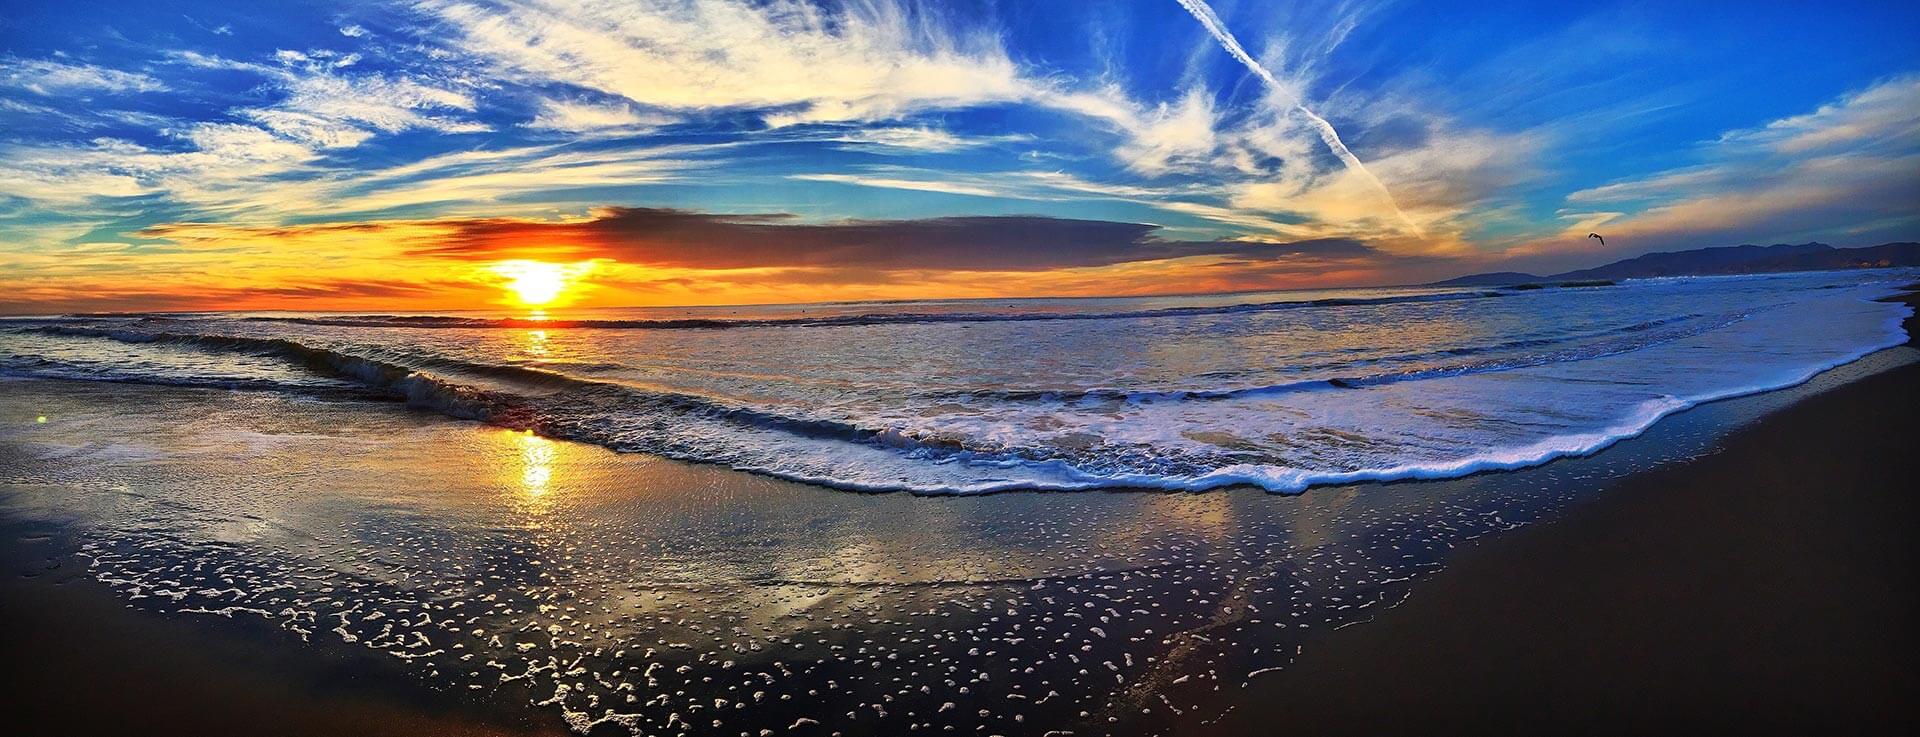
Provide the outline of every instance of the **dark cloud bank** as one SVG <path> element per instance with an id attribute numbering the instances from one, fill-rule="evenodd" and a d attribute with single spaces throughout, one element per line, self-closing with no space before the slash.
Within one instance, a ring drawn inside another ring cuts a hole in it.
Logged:
<path id="1" fill-rule="evenodd" d="M 1240 241 L 1175 241 L 1156 238 L 1160 225 L 1028 216 L 947 217 L 906 220 L 873 220 L 820 224 L 805 223 L 785 214 L 716 214 L 658 208 L 605 208 L 589 221 L 545 224 L 504 218 L 455 222 L 452 236 L 416 250 L 416 254 L 487 261 L 523 255 L 584 259 L 601 258 L 666 267 L 706 269 L 761 268 L 852 268 L 883 270 L 1032 271 L 1071 267 L 1091 267 L 1178 257 L 1211 256 L 1260 261 L 1299 256 L 1333 260 L 1369 260 L 1382 255 L 1362 242 L 1349 239 L 1323 239 L 1283 243 Z"/>

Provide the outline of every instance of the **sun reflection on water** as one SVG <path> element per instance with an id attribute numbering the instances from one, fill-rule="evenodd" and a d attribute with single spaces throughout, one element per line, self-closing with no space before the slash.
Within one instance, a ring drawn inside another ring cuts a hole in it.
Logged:
<path id="1" fill-rule="evenodd" d="M 520 437 L 523 468 L 521 482 L 522 491 L 529 497 L 539 497 L 549 493 L 555 452 L 551 441 L 525 431 Z"/>
<path id="2" fill-rule="evenodd" d="M 512 505 L 521 513 L 526 515 L 535 523 L 549 513 L 554 505 L 556 494 L 555 474 L 558 451 L 554 442 L 527 431 L 509 432 L 512 463 L 503 481 Z"/>
<path id="3" fill-rule="evenodd" d="M 529 330 L 526 334 L 527 344 L 524 351 L 528 356 L 538 359 L 543 359 L 549 357 L 549 333 L 545 330 Z"/>

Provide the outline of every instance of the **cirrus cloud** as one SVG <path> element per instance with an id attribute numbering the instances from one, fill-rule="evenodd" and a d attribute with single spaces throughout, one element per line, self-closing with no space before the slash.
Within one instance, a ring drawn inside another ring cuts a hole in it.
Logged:
<path id="1" fill-rule="evenodd" d="M 1640 251 L 1700 242 L 1725 243 L 1832 238 L 1874 239 L 1895 237 L 1920 219 L 1913 203 L 1920 202 L 1920 75 L 1892 78 L 1843 96 L 1810 112 L 1727 132 L 1699 147 L 1697 163 L 1572 192 L 1562 216 L 1573 223 L 1562 237 L 1530 243 L 1514 251 L 1514 255 L 1531 257 L 1568 251 L 1589 256 L 1583 233 L 1602 226 L 1616 249 Z"/>

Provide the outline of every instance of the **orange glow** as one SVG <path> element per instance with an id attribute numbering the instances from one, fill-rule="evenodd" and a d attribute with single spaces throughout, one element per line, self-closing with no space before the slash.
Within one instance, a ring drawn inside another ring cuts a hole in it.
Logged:
<path id="1" fill-rule="evenodd" d="M 77 249 L 0 253 L 0 315 L 129 310 L 236 310 L 441 311 L 504 305 L 523 318 L 537 320 L 567 308 L 794 303 L 821 301 L 1142 295 L 1344 286 L 1439 278 L 1465 267 L 1456 262 L 1436 262 L 1431 271 L 1410 276 L 1361 258 L 1303 256 L 1250 266 L 1247 260 L 1206 256 L 1028 270 L 954 270 L 868 271 L 808 266 L 699 266 L 623 261 L 555 239 L 528 239 L 526 247 L 488 251 L 485 259 L 456 258 L 433 250 L 456 235 L 452 225 L 431 220 L 272 227 L 206 223 L 174 224 L 147 229 L 141 236 L 173 244 L 173 248 L 139 251 L 128 245 L 98 245 Z"/>
<path id="2" fill-rule="evenodd" d="M 504 286 L 519 303 L 530 306 L 548 305 L 554 302 L 574 286 L 577 281 L 594 267 L 592 262 L 582 262 L 570 264 L 559 264 L 529 260 L 508 260 L 492 264 L 488 270 L 506 279 Z"/>

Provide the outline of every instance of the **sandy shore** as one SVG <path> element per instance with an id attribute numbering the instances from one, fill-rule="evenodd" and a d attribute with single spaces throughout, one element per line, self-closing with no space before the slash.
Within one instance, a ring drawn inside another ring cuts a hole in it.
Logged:
<path id="1" fill-rule="evenodd" d="M 1826 392 L 1736 431 L 1713 456 L 1634 475 L 1546 523 L 1480 540 L 1458 553 L 1403 604 L 1362 625 L 1344 628 L 1311 645 L 1296 666 L 1257 682 L 1217 734 L 1271 734 L 1277 725 L 1300 734 L 1593 733 L 1910 734 L 1920 722 L 1920 668 L 1914 622 L 1920 621 L 1920 537 L 1914 533 L 1920 506 L 1912 485 L 1920 475 L 1920 366 L 1911 365 Z M 1908 335 L 1920 335 L 1916 319 L 1907 320 Z"/>
<path id="2" fill-rule="evenodd" d="M 1163 597 L 1171 623 L 1216 635 L 1258 624 L 1236 598 L 1273 580 L 1267 555 L 1288 550 L 1343 562 L 1326 575 L 1377 577 L 1358 610 L 1314 622 L 1300 658 L 1279 671 L 1188 639 L 1147 675 L 1232 706 L 1220 723 L 1119 704 L 1093 717 L 1116 733 L 1264 734 L 1493 732 L 1885 732 L 1912 726 L 1915 689 L 1912 499 L 1919 363 L 1824 390 L 1804 388 L 1700 407 L 1597 455 L 1518 472 L 1435 482 L 1360 485 L 1279 498 L 1244 489 L 1197 495 L 1107 494 L 927 498 L 854 495 L 564 443 L 522 449 L 519 435 L 347 406 L 257 415 L 251 473 L 270 477 L 315 447 L 346 453 L 292 478 L 302 492 L 238 517 L 244 506 L 209 516 L 209 547 L 327 529 L 345 510 L 369 519 L 468 520 L 484 536 L 519 534 L 502 523 L 535 519 L 551 553 L 612 554 L 617 565 L 573 570 L 625 582 L 699 540 L 756 539 L 767 551 L 706 552 L 701 575 L 757 580 L 762 562 L 796 581 L 777 588 L 719 590 L 688 611 L 771 611 L 793 622 L 793 608 L 882 599 L 896 613 L 950 598 L 925 582 L 981 579 L 950 590 L 1012 596 L 1043 580 L 1065 608 L 1084 604 L 1054 584 L 1097 579 L 1149 594 L 1158 577 L 1127 582 L 1125 570 L 1186 571 Z M 0 521 L 0 673 L 9 683 L 10 733 L 88 734 L 273 734 L 563 735 L 558 714 L 528 706 L 528 693 L 440 685 L 377 651 L 324 636 L 303 643 L 267 620 L 163 614 L 136 608 L 70 554 L 77 540 L 51 516 Z M 14 503 L 81 509 L 80 518 L 123 517 L 111 492 L 76 504 L 58 479 L 25 478 Z M 102 433 L 190 424 L 108 407 L 121 388 L 91 387 L 58 401 L 103 412 Z M 182 426 L 177 439 L 147 439 L 192 457 L 227 458 L 225 445 Z M 401 451 L 314 434 L 369 423 Z M 1354 557 L 1373 550 L 1412 550 L 1413 564 L 1389 569 Z M 1433 502 L 1450 509 L 1447 536 L 1429 538 L 1408 523 L 1434 520 Z M 1715 441 L 1718 426 L 1736 424 L 1798 396 L 1807 397 Z M 173 480 L 174 467 L 133 459 L 126 468 Z M 208 493 L 203 504 L 255 499 L 259 491 Z M 1485 527 L 1456 549 L 1453 528 L 1470 520 Z M 1191 587 L 1209 587 L 1214 603 L 1188 601 Z M 261 405 L 269 400 L 245 396 L 208 406 Z M 437 451 L 440 471 L 409 462 Z M 1501 532 L 1539 512 L 1547 521 Z M 386 555 L 441 548 L 401 544 Z M 1107 572 L 1073 574 L 1096 559 Z M 1693 461 L 1695 443 L 1720 449 Z M 188 468 L 184 490 L 206 476 Z M 860 545 L 809 547 L 846 538 Z M 854 723 L 845 735 L 877 733 Z M 862 578 L 845 586 L 818 578 Z"/>
<path id="3" fill-rule="evenodd" d="M 63 551 L 71 545 L 43 526 L 8 521 L 0 526 L 0 633 L 0 680 L 8 684 L 8 733 L 26 735 L 257 735 L 270 724 L 272 734 L 479 737 L 499 735 L 565 735 L 557 722 L 525 709 L 488 710 L 398 675 L 370 655 L 336 647 L 311 647 L 289 642 L 279 632 L 222 619 L 165 617 L 134 610 L 106 586 L 92 579 Z"/>

